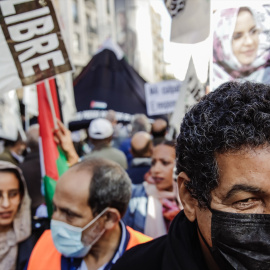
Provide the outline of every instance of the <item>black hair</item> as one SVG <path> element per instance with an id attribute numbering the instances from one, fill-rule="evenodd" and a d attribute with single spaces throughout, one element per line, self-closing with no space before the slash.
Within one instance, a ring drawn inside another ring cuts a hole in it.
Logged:
<path id="1" fill-rule="evenodd" d="M 176 142 L 173 140 L 165 140 L 167 139 L 164 140 L 160 143 L 157 145 L 156 146 L 162 145 L 166 145 L 174 148 L 176 147 Z"/>
<path id="2" fill-rule="evenodd" d="M 220 154 L 264 146 L 270 146 L 270 86 L 264 84 L 248 82 L 242 83 L 232 82 L 228 82 L 221 85 L 219 88 L 207 95 L 186 114 L 181 125 L 180 133 L 177 140 L 177 173 L 185 172 L 191 180 L 184 183 L 191 193 L 193 197 L 197 199 L 200 207 L 205 207 L 210 205 L 211 199 L 211 191 L 215 189 L 219 183 L 219 173 L 217 164 L 215 154 Z"/>

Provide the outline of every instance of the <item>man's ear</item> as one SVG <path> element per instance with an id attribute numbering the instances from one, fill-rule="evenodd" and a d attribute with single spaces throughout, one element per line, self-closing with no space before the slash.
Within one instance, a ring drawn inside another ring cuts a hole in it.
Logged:
<path id="1" fill-rule="evenodd" d="M 178 181 L 178 187 L 180 199 L 183 205 L 185 216 L 190 220 L 188 221 L 194 222 L 196 219 L 196 209 L 197 201 L 191 195 L 191 194 L 187 188 L 186 189 L 185 183 L 190 180 L 186 173 L 184 172 L 180 172 L 182 173 L 179 173 L 177 181 Z"/>
<path id="2" fill-rule="evenodd" d="M 109 230 L 116 226 L 119 222 L 121 218 L 121 216 L 118 210 L 114 208 L 109 208 L 106 214 L 105 215 L 104 226 L 106 230 Z"/>

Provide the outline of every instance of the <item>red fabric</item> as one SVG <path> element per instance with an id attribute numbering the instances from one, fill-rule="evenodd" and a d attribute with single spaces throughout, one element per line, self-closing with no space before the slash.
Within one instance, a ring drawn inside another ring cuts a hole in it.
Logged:
<path id="1" fill-rule="evenodd" d="M 57 149 L 57 145 L 53 138 L 53 132 L 54 126 L 53 119 L 51 111 L 46 92 L 45 84 L 46 83 L 42 82 L 37 85 L 38 103 L 39 109 L 39 113 L 38 120 L 40 127 L 40 135 L 42 139 L 43 156 L 46 176 L 58 181 L 58 176 L 59 178 L 56 162 L 57 158 L 58 160 L 59 153 Z M 57 98 L 56 88 L 54 78 L 49 80 L 50 89 L 52 97 L 57 118 L 60 119 L 60 115 Z"/>

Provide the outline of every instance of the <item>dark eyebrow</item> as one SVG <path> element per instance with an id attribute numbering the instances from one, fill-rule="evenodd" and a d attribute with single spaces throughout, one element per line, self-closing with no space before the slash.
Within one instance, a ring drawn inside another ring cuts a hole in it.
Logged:
<path id="1" fill-rule="evenodd" d="M 262 190 L 260 188 L 248 185 L 244 185 L 240 184 L 241 185 L 235 185 L 229 190 L 225 196 L 224 195 L 223 201 L 227 200 L 237 193 L 242 191 L 257 194 L 264 194 L 266 193 Z"/>
<path id="2" fill-rule="evenodd" d="M 73 215 L 73 216 L 81 218 L 82 216 L 79 214 L 74 212 L 67 208 L 63 208 L 59 207 L 60 211 L 64 212 L 65 213 Z"/>
<path id="3" fill-rule="evenodd" d="M 255 25 L 249 29 L 249 31 L 252 30 L 257 29 L 257 26 Z"/>
<path id="4" fill-rule="evenodd" d="M 74 212 L 67 208 L 59 207 L 58 208 L 53 200 L 53 205 L 57 207 L 61 212 L 71 214 L 76 217 L 82 218 L 80 217 L 83 217 L 79 214 Z"/>

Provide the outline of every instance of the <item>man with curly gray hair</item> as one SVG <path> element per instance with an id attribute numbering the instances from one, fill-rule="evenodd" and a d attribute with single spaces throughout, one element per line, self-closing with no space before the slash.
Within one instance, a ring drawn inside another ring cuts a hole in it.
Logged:
<path id="1" fill-rule="evenodd" d="M 171 225 L 168 235 L 155 240 L 131 250 L 116 264 L 114 269 L 179 269 L 183 270 L 262 269 L 270 269 L 270 119 L 270 86 L 262 84 L 247 82 L 243 83 L 229 82 L 222 85 L 215 91 L 206 96 L 185 115 L 177 141 L 177 163 L 179 194 L 184 208 L 176 217 Z"/>

